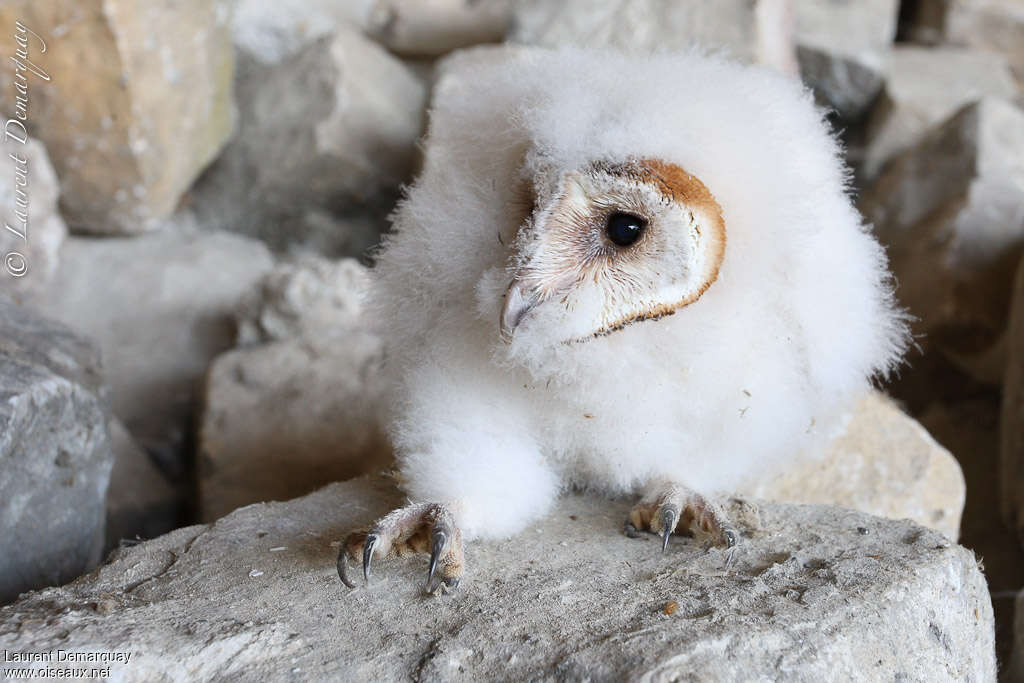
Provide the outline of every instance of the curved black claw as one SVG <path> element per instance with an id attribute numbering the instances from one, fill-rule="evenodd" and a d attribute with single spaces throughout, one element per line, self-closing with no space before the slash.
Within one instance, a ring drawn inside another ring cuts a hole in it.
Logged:
<path id="1" fill-rule="evenodd" d="M 425 587 L 428 593 L 431 587 L 437 564 L 439 557 L 447 550 L 448 538 L 448 534 L 442 529 L 435 529 L 432 533 L 432 547 L 427 580 Z"/>
<path id="2" fill-rule="evenodd" d="M 733 548 L 737 545 L 738 539 L 738 535 L 735 529 L 728 528 L 723 531 L 723 534 L 725 538 L 727 547 L 729 548 Z"/>
<path id="3" fill-rule="evenodd" d="M 346 550 L 347 542 L 341 544 L 337 560 L 337 568 L 340 579 L 348 588 L 355 588 L 355 584 L 347 577 L 347 552 Z"/>
<path id="4" fill-rule="evenodd" d="M 372 558 L 375 547 L 378 540 L 378 536 L 374 534 L 369 534 L 365 540 L 363 552 L 363 572 L 365 581 L 369 582 Z"/>
<path id="5" fill-rule="evenodd" d="M 647 539 L 640 532 L 630 519 L 627 518 L 624 523 L 623 530 L 624 534 L 631 539 L 642 538 Z"/>
<path id="6" fill-rule="evenodd" d="M 679 510 L 677 506 L 669 504 L 664 506 L 661 511 L 661 515 L 663 527 L 662 538 L 662 552 L 665 552 L 671 536 L 679 519 Z"/>

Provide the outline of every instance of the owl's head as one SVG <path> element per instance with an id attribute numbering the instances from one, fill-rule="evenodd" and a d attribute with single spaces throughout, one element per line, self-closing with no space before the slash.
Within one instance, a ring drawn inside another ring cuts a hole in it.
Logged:
<path id="1" fill-rule="evenodd" d="M 708 188 L 700 180 L 676 165 L 651 158 L 620 161 L 599 161 L 574 170 L 548 169 L 533 178 L 533 210 L 515 239 L 509 269 L 513 278 L 506 292 L 500 320 L 501 334 L 508 342 L 525 334 L 535 343 L 579 342 L 615 332 L 631 324 L 663 318 L 696 301 L 716 280 L 726 248 L 726 234 L 721 208 Z"/>

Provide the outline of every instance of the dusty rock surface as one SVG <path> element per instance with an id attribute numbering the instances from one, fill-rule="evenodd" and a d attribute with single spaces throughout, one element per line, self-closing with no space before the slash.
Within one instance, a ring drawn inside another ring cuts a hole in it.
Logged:
<path id="1" fill-rule="evenodd" d="M 203 375 L 214 356 L 234 346 L 235 333 L 232 315 L 239 301 L 274 264 L 268 249 L 258 242 L 227 233 L 205 233 L 183 222 L 144 236 L 99 240 L 76 237 L 68 239 L 62 252 L 62 266 L 36 306 L 46 314 L 61 321 L 96 341 L 103 352 L 113 411 L 140 444 L 173 471 L 185 440 Z"/>
<path id="2" fill-rule="evenodd" d="M 39 70 L 28 69 L 28 128 L 45 144 L 61 182 L 61 203 L 65 218 L 73 230 L 105 234 L 132 234 L 157 228 L 202 169 L 215 157 L 232 131 L 235 117 L 231 86 L 235 59 L 228 23 L 231 8 L 227 0 L 157 0 L 141 3 L 130 0 L 14 0 L 0 4 L 0 35 L 7 36 L 13 51 L 21 42 L 14 39 L 20 24 L 35 33 L 26 37 L 27 57 Z M 13 67 L 0 73 L 0 110 L 15 112 L 13 80 L 19 71 Z"/>
<path id="3" fill-rule="evenodd" d="M 964 106 L 985 97 L 1011 99 L 1017 96 L 1017 88 L 1007 61 L 1000 55 L 951 47 L 930 48 L 908 45 L 897 45 L 892 49 L 884 87 L 866 122 L 867 150 L 858 173 L 865 182 L 875 178 L 888 160 L 917 143 L 930 128 L 946 119 Z"/>
<path id="4" fill-rule="evenodd" d="M 155 465 L 144 450 L 140 448 L 118 419 L 111 419 L 109 427 L 114 458 L 106 500 L 106 535 L 105 550 L 109 551 L 123 540 L 133 541 L 139 538 L 154 538 L 179 526 L 184 503 L 179 492 Z"/>
<path id="5" fill-rule="evenodd" d="M 914 330 L 928 335 L 921 342 L 940 349 L 976 378 L 998 384 L 1002 379 L 1002 362 L 989 358 L 1004 333 L 1013 277 L 1024 243 L 1024 111 L 1002 100 L 987 98 L 963 108 L 925 136 L 916 146 L 893 160 L 871 188 L 861 197 L 860 208 L 888 247 L 891 268 L 899 284 L 897 296 L 919 320 Z"/>
<path id="6" fill-rule="evenodd" d="M 885 395 L 873 392 L 851 409 L 844 429 L 834 437 L 826 453 L 819 457 L 805 457 L 785 472 L 763 481 L 745 493 L 754 497 L 785 503 L 810 503 L 838 505 L 880 516 L 896 519 L 908 518 L 924 526 L 940 531 L 953 540 L 958 538 L 966 494 L 964 476 L 955 458 L 916 421 L 904 413 Z"/>
<path id="7" fill-rule="evenodd" d="M 98 350 L 64 326 L 16 306 L 0 297 L 0 530 L 0 604 L 12 600 L 22 591 L 68 581 L 94 566 L 100 558 L 104 532 L 104 503 L 113 459 L 107 427 L 107 410 Z"/>
<path id="8" fill-rule="evenodd" d="M 376 0 L 369 16 L 366 32 L 394 53 L 409 56 L 439 56 L 458 48 L 484 43 L 499 42 L 504 38 L 510 24 L 514 0 Z"/>
<path id="9" fill-rule="evenodd" d="M 241 679 L 336 680 L 628 679 L 763 680 L 995 679 L 991 604 L 974 554 L 909 521 L 890 521 L 832 507 L 761 505 L 759 529 L 749 529 L 727 569 L 727 550 L 706 550 L 682 537 L 663 556 L 654 540 L 630 540 L 619 531 L 630 502 L 569 495 L 552 514 L 510 540 L 468 544 L 466 578 L 454 594 L 423 596 L 425 557 L 381 560 L 369 586 L 343 588 L 335 572 L 336 541 L 401 501 L 386 481 L 362 479 L 332 486 L 293 502 L 249 506 L 211 525 L 186 528 L 121 552 L 106 566 L 68 586 L 39 591 L 0 611 L 0 646 L 12 652 L 55 649 L 133 653 L 129 664 L 113 664 L 112 674 L 125 681 L 233 678 Z"/>
<path id="10" fill-rule="evenodd" d="M 767 64 L 790 73 L 796 73 L 796 60 L 793 47 L 792 22 L 787 3 L 777 0 L 719 0 L 713 3 L 690 0 L 668 3 L 657 0 L 571 0 L 555 3 L 538 0 L 521 0 L 513 4 L 513 17 L 509 37 L 512 42 L 551 47 L 574 45 L 639 50 L 687 49 L 696 44 L 709 49 L 724 50 L 731 56 L 742 61 Z"/>
<path id="11" fill-rule="evenodd" d="M 310 250 L 330 256 L 356 256 L 377 242 L 403 183 L 411 178 L 418 156 L 415 144 L 422 131 L 427 95 L 426 87 L 408 67 L 380 46 L 352 29 L 342 27 L 278 63 L 267 65 L 242 57 L 236 89 L 241 114 L 238 132 L 223 154 L 197 184 L 190 199 L 202 223 L 260 238 L 277 251 Z"/>
<path id="12" fill-rule="evenodd" d="M 38 291 L 50 280 L 59 263 L 59 250 L 67 234 L 67 228 L 57 206 L 60 190 L 56 176 L 43 144 L 32 138 L 27 138 L 24 144 L 7 139 L 0 160 L 0 220 L 4 221 L 5 229 L 0 229 L 0 279 L 4 291 L 20 298 Z"/>

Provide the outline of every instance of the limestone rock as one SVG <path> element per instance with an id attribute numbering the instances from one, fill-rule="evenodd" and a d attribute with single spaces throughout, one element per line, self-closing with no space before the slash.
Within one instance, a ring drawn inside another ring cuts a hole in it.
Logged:
<path id="1" fill-rule="evenodd" d="M 3 291 L 23 296 L 36 292 L 49 281 L 57 267 L 60 248 L 67 234 L 67 228 L 57 206 L 60 191 L 56 176 L 44 146 L 34 138 L 27 138 L 24 144 L 8 140 L 4 148 L 5 153 L 0 161 L 0 209 L 4 225 L 0 232 L 0 277 L 4 282 Z"/>
<path id="2" fill-rule="evenodd" d="M 235 0 L 231 23 L 234 42 L 237 48 L 247 59 L 254 59 L 263 64 L 272 64 L 292 56 L 317 40 L 333 33 L 339 25 L 347 25 L 364 30 L 368 27 L 377 0 L 347 0 L 343 3 L 336 0 L 277 0 L 270 2 L 263 0 Z"/>
<path id="3" fill-rule="evenodd" d="M 1001 502 L 1004 517 L 1011 528 L 1016 530 L 1020 541 L 1024 545 L 1024 264 L 1018 269 L 1007 338 L 1008 342 L 1007 369 L 1003 389 L 1003 402 L 1000 422 Z"/>
<path id="4" fill-rule="evenodd" d="M 418 157 L 415 144 L 422 131 L 427 88 L 408 68 L 378 45 L 350 29 L 341 28 L 335 35 L 322 38 L 286 60 L 269 66 L 244 58 L 240 60 L 237 93 L 241 114 L 237 136 L 196 186 L 191 200 L 203 223 L 261 238 L 276 250 L 311 249 L 329 256 L 358 255 L 377 241 L 397 197 L 400 185 L 411 177 Z"/>
<path id="5" fill-rule="evenodd" d="M 767 64 L 789 73 L 797 72 L 792 40 L 792 17 L 786 0 L 717 0 L 713 3 L 685 0 L 669 3 L 658 0 L 572 0 L 554 3 L 543 0 L 520 0 L 513 4 L 513 20 L 510 38 L 514 42 L 552 47 L 564 45 L 603 46 L 634 50 L 658 50 L 685 49 L 695 44 L 714 49 L 723 49 L 733 57 L 744 61 Z"/>
<path id="6" fill-rule="evenodd" d="M 759 530 L 749 530 L 726 571 L 727 552 L 679 538 L 663 556 L 655 542 L 629 539 L 619 531 L 630 503 L 575 495 L 564 498 L 551 514 L 511 540 L 469 543 L 467 576 L 452 596 L 422 596 L 425 557 L 378 560 L 370 586 L 344 589 L 335 573 L 336 540 L 387 511 L 401 499 L 381 481 L 361 479 L 334 485 L 294 502 L 249 506 L 211 525 L 186 528 L 120 552 L 108 565 L 68 586 L 42 591 L 0 610 L 0 646 L 11 652 L 54 649 L 135 652 L 129 663 L 112 664 L 112 676 L 126 680 L 234 679 L 373 680 L 622 680 L 995 680 L 992 613 L 984 578 L 972 553 L 909 521 L 885 520 L 836 507 L 762 505 Z"/>
<path id="7" fill-rule="evenodd" d="M 802 78 L 814 91 L 820 103 L 836 111 L 842 120 L 853 121 L 860 119 L 882 87 L 892 43 L 895 37 L 899 3 L 895 0 L 875 0 L 856 2 L 841 0 L 818 0 L 795 3 L 797 55 Z"/>
<path id="8" fill-rule="evenodd" d="M 332 335 L 293 339 L 225 353 L 212 364 L 207 381 L 199 438 L 199 493 L 201 518 L 213 520 L 241 506 L 269 500 L 285 500 L 314 490 L 327 483 L 382 469 L 390 461 L 391 449 L 381 426 L 381 382 L 378 375 L 383 353 L 379 338 L 369 332 L 353 329 Z"/>
<path id="9" fill-rule="evenodd" d="M 114 460 L 106 501 L 106 549 L 110 550 L 124 539 L 153 538 L 176 528 L 183 512 L 184 500 L 179 493 L 156 467 L 145 452 L 136 444 L 133 438 L 118 420 L 112 419 L 109 424 Z"/>
<path id="10" fill-rule="evenodd" d="M 1016 86 L 1007 62 L 999 55 L 956 48 L 925 48 L 899 44 L 892 50 L 885 85 L 869 116 L 866 126 L 867 144 L 866 156 L 858 173 L 865 184 L 878 175 L 886 161 L 916 144 L 928 129 L 946 119 L 964 106 L 987 96 L 1010 99 L 1016 96 Z"/>
<path id="11" fill-rule="evenodd" d="M 984 357 L 1004 332 L 1013 276 L 1024 242 L 1024 111 L 999 100 L 987 99 L 967 106 L 928 134 L 919 144 L 895 159 L 861 198 L 860 207 L 889 249 L 891 267 L 899 284 L 897 296 L 919 320 L 914 331 L 927 334 L 922 342 L 939 349 L 980 379 L 991 380 L 982 370 L 1001 366 Z"/>
<path id="12" fill-rule="evenodd" d="M 871 393 L 848 414 L 845 429 L 834 438 L 825 454 L 820 457 L 804 457 L 785 472 L 759 483 L 748 492 L 749 496 L 787 503 L 807 503 L 839 505 L 876 515 L 896 519 L 906 518 L 943 533 L 953 540 L 957 539 L 966 496 L 964 476 L 955 458 L 931 437 L 923 427 L 900 410 L 890 399 L 879 393 Z"/>
<path id="13" fill-rule="evenodd" d="M 509 28 L 513 2 L 509 0 L 377 0 L 370 15 L 368 33 L 395 53 L 410 56 L 439 56 L 458 48 L 484 43 L 501 42 Z"/>
<path id="14" fill-rule="evenodd" d="M 203 375 L 214 356 L 234 346 L 235 333 L 232 315 L 239 300 L 272 266 L 272 257 L 263 245 L 236 235 L 203 232 L 182 220 L 158 232 L 138 237 L 99 240 L 73 237 L 67 241 L 62 253 L 62 266 L 50 286 L 35 304 L 43 311 L 97 341 L 104 353 L 107 380 L 111 387 L 113 411 L 140 443 L 171 474 L 183 474 L 179 458 L 187 437 Z"/>
<path id="15" fill-rule="evenodd" d="M 100 559 L 104 532 L 104 501 L 113 460 L 107 427 L 107 411 L 98 352 L 92 345 L 63 326 L 33 314 L 0 298 L 0 530 L 0 604 L 12 600 L 23 591 L 68 581 L 88 570 Z"/>
<path id="16" fill-rule="evenodd" d="M 977 49 L 1001 53 L 1008 58 L 1019 80 L 1024 84 L 1024 3 L 1019 0 L 917 0 L 913 3 L 909 29 L 910 37 L 915 41 L 930 44 L 940 43 L 965 46 Z"/>
<path id="17" fill-rule="evenodd" d="M 102 234 L 129 234 L 153 229 L 174 209 L 185 190 L 222 147 L 234 127 L 234 113 L 231 90 L 234 57 L 229 28 L 229 7 L 226 0 L 157 0 L 141 3 L 130 0 L 14 0 L 0 4 L 0 36 L 24 36 L 28 58 L 39 70 L 28 76 L 27 130 L 44 142 L 61 182 L 63 212 L 72 229 Z M 15 69 L 5 69 L 0 77 L 0 110 L 15 111 Z"/>
<path id="18" fill-rule="evenodd" d="M 239 344 L 244 345 L 289 339 L 295 337 L 311 337 L 366 327 L 362 319 L 363 301 L 370 275 L 369 270 L 353 259 L 330 260 L 314 256 L 306 256 L 277 265 L 243 300 L 236 315 Z"/>

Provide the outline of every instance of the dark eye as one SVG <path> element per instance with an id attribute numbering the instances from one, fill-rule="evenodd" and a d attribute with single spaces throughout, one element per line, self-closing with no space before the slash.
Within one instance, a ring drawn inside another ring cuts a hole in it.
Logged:
<path id="1" fill-rule="evenodd" d="M 628 247 L 637 242 L 647 225 L 647 220 L 629 213 L 616 212 L 608 216 L 606 227 L 607 236 L 613 243 L 621 247 Z"/>

